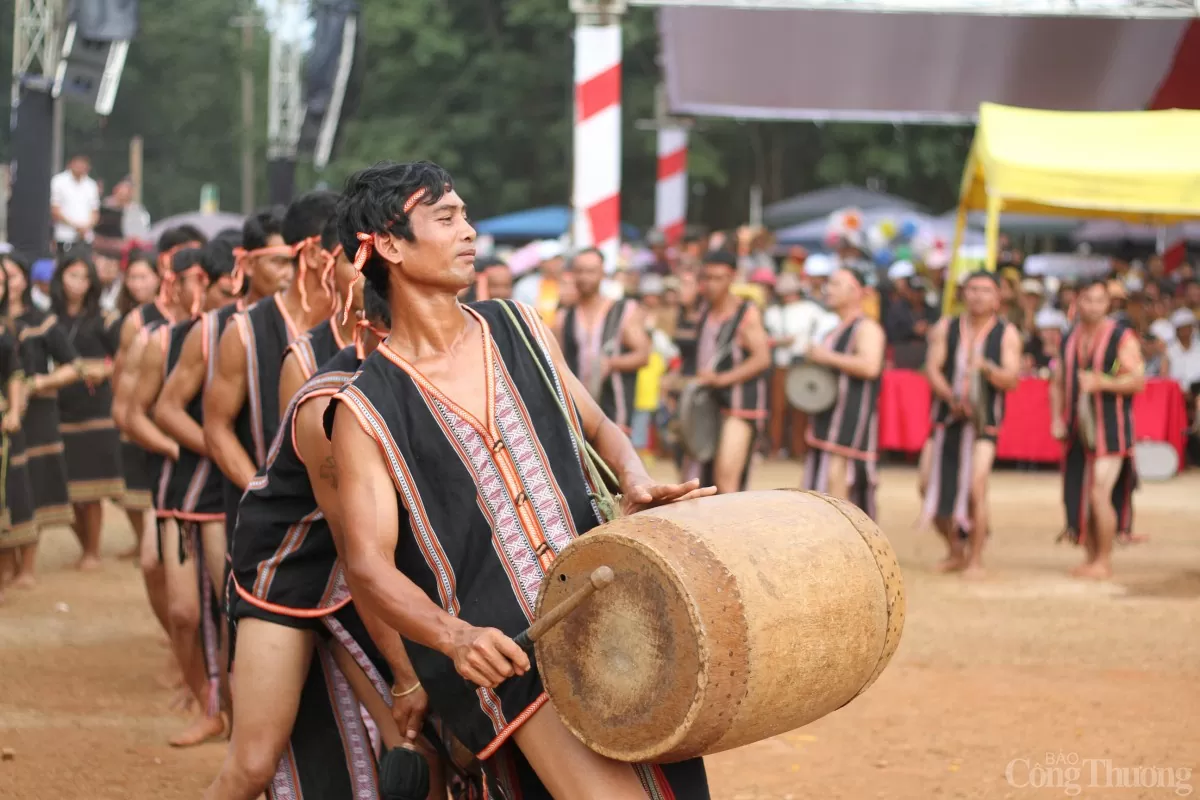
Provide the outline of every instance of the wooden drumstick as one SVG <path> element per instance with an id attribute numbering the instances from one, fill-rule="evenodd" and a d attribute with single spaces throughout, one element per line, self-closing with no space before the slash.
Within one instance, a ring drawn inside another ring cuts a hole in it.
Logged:
<path id="1" fill-rule="evenodd" d="M 594 593 L 603 589 L 610 585 L 614 579 L 613 570 L 607 566 L 599 566 L 592 572 L 587 583 L 533 623 L 530 627 L 516 636 L 513 641 L 524 650 L 531 651 L 535 642 L 577 608 Z"/>

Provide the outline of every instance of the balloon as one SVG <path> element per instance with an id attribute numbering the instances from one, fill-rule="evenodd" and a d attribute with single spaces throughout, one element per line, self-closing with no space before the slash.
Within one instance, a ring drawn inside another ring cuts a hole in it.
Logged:
<path id="1" fill-rule="evenodd" d="M 841 240 L 840 234 L 835 230 L 830 230 L 825 234 L 824 242 L 827 248 L 832 249 L 836 248 L 839 244 Z"/>
<path id="2" fill-rule="evenodd" d="M 876 251 L 874 255 L 875 262 L 878 266 L 885 267 L 890 265 L 895 259 L 894 254 L 886 247 Z"/>
<path id="3" fill-rule="evenodd" d="M 906 245 L 902 245 L 897 247 L 895 253 L 895 258 L 898 260 L 912 260 L 912 249 Z"/>
<path id="4" fill-rule="evenodd" d="M 884 219 L 877 225 L 880 231 L 887 241 L 891 241 L 895 236 L 897 232 L 897 227 L 894 221 L 890 219 Z"/>
<path id="5" fill-rule="evenodd" d="M 900 225 L 899 234 L 900 238 L 907 240 L 912 238 L 917 233 L 917 224 L 912 220 L 905 220 L 901 226 Z"/>
<path id="6" fill-rule="evenodd" d="M 844 225 L 847 230 L 860 230 L 863 222 L 861 213 L 856 209 L 850 209 L 845 212 Z"/>

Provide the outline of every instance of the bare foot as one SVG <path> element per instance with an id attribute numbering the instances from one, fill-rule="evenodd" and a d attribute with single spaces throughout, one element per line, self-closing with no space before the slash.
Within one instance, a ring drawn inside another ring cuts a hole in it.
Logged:
<path id="1" fill-rule="evenodd" d="M 12 583 L 12 586 L 23 590 L 27 590 L 36 587 L 37 583 L 36 579 L 33 574 L 25 573 L 21 573 L 15 577 Z"/>
<path id="2" fill-rule="evenodd" d="M 126 551 L 123 552 L 118 555 L 118 560 L 136 560 L 140 558 L 140 548 L 135 545 L 135 546 Z"/>
<path id="3" fill-rule="evenodd" d="M 961 571 L 966 565 L 965 561 L 962 556 L 950 556 L 945 559 L 937 563 L 934 567 L 934 571 L 940 573 L 948 573 Z"/>
<path id="4" fill-rule="evenodd" d="M 210 741 L 224 737 L 226 730 L 225 722 L 222 717 L 210 718 L 206 716 L 197 717 L 185 730 L 168 740 L 170 746 L 179 748 L 195 746 Z"/>
<path id="5" fill-rule="evenodd" d="M 84 555 L 77 564 L 77 569 L 81 571 L 94 571 L 100 568 L 101 564 L 101 560 L 99 556 L 89 555 Z"/>
<path id="6" fill-rule="evenodd" d="M 965 580 L 981 580 L 986 576 L 986 572 L 981 565 L 973 564 L 968 566 L 961 572 L 961 577 Z"/>
<path id="7" fill-rule="evenodd" d="M 1076 578 L 1092 580 L 1109 580 L 1112 576 L 1112 571 L 1111 566 L 1099 562 L 1095 562 L 1082 565 L 1071 571 L 1071 575 Z"/>

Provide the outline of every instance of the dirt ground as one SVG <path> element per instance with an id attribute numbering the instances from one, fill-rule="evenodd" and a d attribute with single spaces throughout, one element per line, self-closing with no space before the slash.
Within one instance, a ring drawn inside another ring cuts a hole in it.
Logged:
<path id="1" fill-rule="evenodd" d="M 1064 577 L 1079 553 L 1053 542 L 1061 523 L 1056 473 L 1002 472 L 992 486 L 994 525 L 987 579 L 974 585 L 930 571 L 941 552 L 934 533 L 912 529 L 918 511 L 913 470 L 895 467 L 882 472 L 882 521 L 903 565 L 908 597 L 907 626 L 897 655 L 876 685 L 847 707 L 803 729 L 707 759 L 714 798 L 725 800 L 871 800 L 875 798 L 1160 798 L 1189 796 L 1200 773 L 1200 472 L 1143 487 L 1136 496 L 1137 529 L 1151 541 L 1119 550 L 1115 582 L 1083 585 Z M 0 798 L 7 800 L 167 800 L 196 797 L 217 769 L 223 752 L 219 743 L 176 752 L 164 743 L 183 721 L 167 709 L 170 694 L 156 680 L 168 656 L 133 564 L 109 559 L 99 573 L 82 575 L 69 568 L 79 552 L 69 530 L 53 530 L 44 537 L 41 585 L 29 592 L 10 591 L 0 614 L 0 745 L 13 753 L 0 762 Z M 757 470 L 755 488 L 799 485 L 799 467 L 781 462 Z M 115 554 L 133 542 L 122 516 L 109 512 L 106 551 Z"/>

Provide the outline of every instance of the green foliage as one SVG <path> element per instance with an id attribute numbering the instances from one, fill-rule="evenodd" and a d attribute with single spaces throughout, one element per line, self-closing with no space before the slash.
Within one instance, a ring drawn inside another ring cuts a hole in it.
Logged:
<path id="1" fill-rule="evenodd" d="M 298 189 L 323 181 L 337 188 L 350 171 L 379 160 L 433 159 L 451 170 L 475 218 L 569 201 L 571 181 L 574 19 L 565 0 L 361 0 L 365 18 L 365 82 L 356 116 L 346 123 L 336 159 L 320 174 L 301 164 Z M 240 203 L 242 33 L 230 23 L 245 7 L 245 0 L 141 0 L 141 33 L 132 45 L 113 114 L 103 122 L 87 107 L 67 105 L 66 150 L 91 153 L 96 174 L 110 184 L 127 172 L 128 140 L 139 133 L 145 140 L 146 203 L 156 218 L 197 207 L 202 183 L 217 183 L 224 208 L 237 209 Z M 970 137 L 970 129 L 915 126 L 751 122 L 702 118 L 693 132 L 689 157 L 692 220 L 713 227 L 729 227 L 746 220 L 750 187 L 758 182 L 768 203 L 803 191 L 843 182 L 873 185 L 939 210 L 953 204 Z M 656 135 L 636 127 L 637 120 L 651 118 L 659 68 L 656 18 L 652 9 L 632 8 L 623 22 L 623 217 L 644 228 L 653 222 Z M 256 86 L 254 131 L 259 202 L 265 199 L 267 35 L 259 28 L 251 57 Z M 0 3 L 0 64 L 11 61 L 12 3 Z"/>

